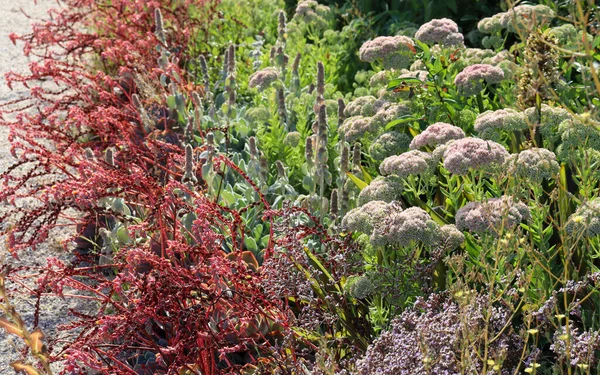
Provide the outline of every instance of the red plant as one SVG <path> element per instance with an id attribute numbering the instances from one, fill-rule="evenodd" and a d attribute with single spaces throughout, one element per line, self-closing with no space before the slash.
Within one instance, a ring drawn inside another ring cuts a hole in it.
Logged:
<path id="1" fill-rule="evenodd" d="M 258 265 L 242 248 L 245 229 L 238 212 L 218 205 L 204 195 L 201 188 L 181 184 L 184 161 L 182 126 L 164 104 L 165 85 L 153 82 L 171 83 L 188 98 L 196 86 L 186 80 L 181 64 L 186 61 L 185 46 L 215 16 L 214 1 L 186 0 L 141 1 L 137 0 L 67 0 L 65 9 L 52 12 L 52 20 L 35 26 L 31 35 L 10 37 L 25 42 L 25 53 L 37 55 L 41 61 L 31 64 L 31 75 L 7 74 L 8 85 L 22 84 L 31 88 L 29 97 L 6 104 L 0 114 L 4 126 L 10 127 L 11 151 L 18 161 L 1 175 L 3 183 L 0 198 L 14 204 L 0 220 L 11 219 L 14 223 L 9 232 L 9 246 L 13 255 L 44 242 L 60 218 L 68 219 L 100 246 L 99 227 L 115 229 L 118 222 L 135 241 L 129 241 L 104 265 L 89 266 L 96 259 L 92 251 L 81 251 L 74 265 L 50 258 L 39 283 L 38 296 L 48 288 L 54 294 L 97 300 L 100 308 L 93 314 L 71 311 L 77 319 L 65 328 L 80 332 L 60 353 L 51 353 L 54 360 L 65 359 L 67 371 L 97 370 L 105 374 L 133 374 L 137 373 L 180 374 L 198 369 L 204 374 L 236 373 L 250 367 L 284 367 L 287 315 L 279 300 L 268 298 L 262 289 Z M 137 93 L 156 127 L 148 129 L 131 98 Z M 155 29 L 154 9 L 161 9 L 166 37 Z M 58 88 L 54 90 L 33 86 L 41 80 L 54 82 Z M 35 198 L 30 209 L 16 207 L 21 198 Z M 210 12 L 195 12 L 205 18 L 190 18 L 190 13 L 201 7 Z M 189 226 L 182 224 L 182 217 L 196 217 Z M 167 49 L 169 53 L 168 61 L 156 62 Z M 105 203 L 117 199 L 123 210 Z M 68 217 L 67 209 L 75 209 L 81 214 Z M 236 169 L 226 158 L 219 158 L 223 162 Z M 90 64 L 103 70 L 90 71 Z M 16 114 L 16 120 L 9 120 L 10 114 Z"/>

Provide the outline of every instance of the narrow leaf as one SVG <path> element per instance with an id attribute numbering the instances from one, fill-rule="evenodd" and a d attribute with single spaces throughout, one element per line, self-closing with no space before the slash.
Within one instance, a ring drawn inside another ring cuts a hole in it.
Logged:
<path id="1" fill-rule="evenodd" d="M 368 186 L 368 184 L 364 181 L 360 179 L 351 173 L 350 172 L 346 172 L 346 173 L 348 176 L 355 184 L 359 189 L 359 190 L 363 190 L 364 188 Z"/>
<path id="2" fill-rule="evenodd" d="M 23 330 L 16 325 L 3 318 L 0 318 L 0 327 L 4 328 L 8 333 L 17 335 L 18 336 L 24 339 L 24 335 Z"/>

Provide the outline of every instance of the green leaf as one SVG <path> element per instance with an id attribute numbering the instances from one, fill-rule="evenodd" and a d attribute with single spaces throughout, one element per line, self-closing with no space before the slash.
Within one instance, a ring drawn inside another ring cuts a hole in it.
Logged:
<path id="1" fill-rule="evenodd" d="M 258 247 L 255 239 L 249 236 L 246 236 L 244 239 L 244 243 L 246 248 L 251 251 L 255 252 L 258 251 Z"/>
<path id="2" fill-rule="evenodd" d="M 368 184 L 370 184 L 373 179 L 364 167 L 361 165 L 360 167 L 364 177 L 364 181 Z"/>
<path id="3" fill-rule="evenodd" d="M 355 184 L 361 191 L 366 187 L 369 185 L 364 181 L 360 179 L 351 173 L 350 172 L 346 172 L 346 173 L 348 176 Z"/>
<path id="4" fill-rule="evenodd" d="M 413 121 L 418 119 L 414 117 L 411 115 L 404 115 L 397 119 L 390 122 L 386 125 L 385 130 L 387 130 L 391 129 L 400 124 L 401 124 Z"/>
<path id="5" fill-rule="evenodd" d="M 405 78 L 397 78 L 392 80 L 388 83 L 387 90 L 389 90 L 390 91 L 402 86 L 409 86 L 422 85 L 423 83 L 420 79 L 412 77 L 407 77 Z"/>

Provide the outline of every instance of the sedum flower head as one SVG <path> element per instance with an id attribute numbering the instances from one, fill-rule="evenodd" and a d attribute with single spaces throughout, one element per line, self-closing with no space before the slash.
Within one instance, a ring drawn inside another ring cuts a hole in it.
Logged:
<path id="1" fill-rule="evenodd" d="M 455 141 L 448 145 L 444 153 L 444 167 L 453 174 L 464 175 L 471 169 L 480 170 L 493 170 L 503 165 L 509 156 L 508 151 L 501 145 L 495 142 L 472 137 L 467 137 Z"/>
<path id="2" fill-rule="evenodd" d="M 500 32 L 503 28 L 501 21 L 502 17 L 503 17 L 504 13 L 500 13 L 490 17 L 485 18 L 478 22 L 477 28 L 480 32 L 486 34 L 494 34 Z"/>
<path id="3" fill-rule="evenodd" d="M 487 64 L 475 64 L 467 67 L 455 77 L 455 81 L 454 82 L 457 87 L 458 93 L 464 96 L 472 96 L 480 93 L 483 89 L 482 81 L 484 81 L 488 84 L 493 84 L 498 83 L 504 79 L 504 73 L 500 68 Z"/>
<path id="4" fill-rule="evenodd" d="M 533 148 L 531 149 L 525 150 L 514 156 L 508 162 L 509 173 L 516 176 L 518 178 L 522 178 L 539 183 L 544 179 L 552 179 L 558 174 L 560 167 L 557 161 L 556 156 L 553 152 L 544 148 Z"/>
<path id="5" fill-rule="evenodd" d="M 503 28 L 511 32 L 515 32 L 519 29 L 530 29 L 535 26 L 541 26 L 549 23 L 555 16 L 554 12 L 550 7 L 543 5 L 529 5 L 525 4 L 523 5 L 519 5 L 500 15 L 500 22 Z"/>
<path id="6" fill-rule="evenodd" d="M 464 37 L 458 30 L 458 25 L 450 19 L 446 18 L 441 19 L 434 19 L 422 25 L 415 34 L 415 39 L 419 40 L 425 43 L 432 44 L 440 44 L 444 46 L 464 46 Z"/>
<path id="7" fill-rule="evenodd" d="M 372 118 L 373 126 L 379 128 L 385 127 L 388 123 L 400 117 L 405 115 L 410 114 L 410 108 L 405 104 L 399 103 L 399 104 L 387 102 L 384 102 L 378 109 L 374 116 Z"/>
<path id="8" fill-rule="evenodd" d="M 391 177 L 385 177 L 379 176 L 372 180 L 369 185 L 362 189 L 358 197 L 358 204 L 362 206 L 371 201 L 382 201 L 390 203 L 398 198 L 402 191 L 402 185 L 399 180 Z"/>
<path id="9" fill-rule="evenodd" d="M 363 299 L 374 293 L 376 289 L 374 284 L 369 277 L 365 276 L 358 276 L 349 282 L 349 286 L 348 291 L 351 296 L 357 299 Z"/>
<path id="10" fill-rule="evenodd" d="M 328 25 L 328 19 L 330 16 L 330 8 L 327 6 L 319 4 L 314 0 L 303 0 L 298 3 L 293 20 L 297 23 L 302 23 L 320 30 L 327 29 Z"/>
<path id="11" fill-rule="evenodd" d="M 408 150 L 411 139 L 407 134 L 394 131 L 390 131 L 381 134 L 374 140 L 369 149 L 369 152 L 372 158 L 377 161 L 381 161 L 390 156 L 402 153 Z"/>
<path id="12" fill-rule="evenodd" d="M 249 85 L 250 88 L 256 88 L 262 91 L 267 88 L 275 81 L 279 78 L 279 73 L 277 69 L 272 67 L 267 67 L 267 68 L 260 70 L 256 72 L 250 76 Z"/>
<path id="13" fill-rule="evenodd" d="M 346 119 L 343 123 L 339 130 L 341 134 L 343 134 L 345 141 L 351 143 L 363 136 L 365 133 L 374 132 L 379 128 L 375 124 L 370 117 L 355 116 Z"/>
<path id="14" fill-rule="evenodd" d="M 577 40 L 578 32 L 576 28 L 570 23 L 567 23 L 560 26 L 551 28 L 546 31 L 550 36 L 556 38 L 561 45 L 567 45 L 572 43 Z"/>
<path id="15" fill-rule="evenodd" d="M 379 223 L 393 211 L 401 210 L 400 205 L 391 205 L 383 201 L 371 201 L 346 213 L 342 220 L 342 227 L 345 232 L 359 232 L 369 234 L 371 234 L 375 226 L 379 225 Z"/>
<path id="16" fill-rule="evenodd" d="M 558 127 L 562 143 L 559 152 L 563 157 L 568 155 L 573 150 L 577 150 L 583 148 L 590 148 L 596 150 L 600 150 L 600 124 L 593 122 L 586 123 L 573 119 L 569 119 L 562 122 Z"/>
<path id="17" fill-rule="evenodd" d="M 457 248 L 463 244 L 465 239 L 464 235 L 455 225 L 449 224 L 440 227 L 438 236 L 437 245 L 441 247 L 446 250 L 453 250 Z"/>
<path id="18" fill-rule="evenodd" d="M 371 236 L 371 240 L 374 245 L 388 245 L 407 246 L 413 241 L 419 241 L 427 245 L 435 243 L 439 234 L 439 227 L 424 210 L 418 207 L 411 207 L 403 211 L 391 210 L 389 213 L 379 224 L 375 226 Z"/>
<path id="19" fill-rule="evenodd" d="M 534 107 L 527 108 L 524 112 L 525 116 L 527 117 L 530 124 L 537 124 L 544 139 L 554 143 L 560 138 L 560 134 L 558 128 L 561 123 L 566 120 L 572 118 L 569 112 L 565 109 L 561 107 L 553 107 L 543 104 L 540 109 L 540 113 L 538 113 L 538 109 Z"/>
<path id="20" fill-rule="evenodd" d="M 494 139 L 498 138 L 498 134 L 500 130 L 509 131 L 524 130 L 528 128 L 525 113 L 509 108 L 492 111 L 487 111 L 478 115 L 474 123 L 474 127 L 480 137 L 487 139 Z"/>
<path id="21" fill-rule="evenodd" d="M 382 36 L 366 42 L 362 45 L 359 51 L 359 58 L 363 61 L 371 63 L 377 61 L 381 61 L 385 69 L 402 69 L 410 66 L 414 53 L 413 51 L 414 43 L 411 38 L 404 36 Z"/>
<path id="22" fill-rule="evenodd" d="M 429 126 L 421 133 L 415 137 L 413 139 L 410 144 L 410 149 L 418 149 L 424 147 L 434 147 L 438 145 L 446 144 L 448 141 L 460 139 L 465 137 L 464 131 L 460 128 L 450 124 L 442 122 L 438 122 Z"/>
<path id="23" fill-rule="evenodd" d="M 297 147 L 300 143 L 301 139 L 301 134 L 296 131 L 292 131 L 294 132 L 289 132 L 285 137 L 283 141 L 284 144 L 288 146 L 293 148 Z"/>
<path id="24" fill-rule="evenodd" d="M 522 220 L 529 220 L 530 216 L 530 210 L 525 204 L 514 200 L 509 196 L 503 196 L 499 198 L 492 198 L 486 201 L 480 202 L 471 202 L 460 208 L 455 215 L 456 227 L 460 230 L 466 230 L 480 234 L 486 233 L 494 235 L 503 229 L 511 229 L 518 225 Z"/>
<path id="25" fill-rule="evenodd" d="M 246 112 L 246 118 L 250 120 L 251 122 L 256 123 L 263 123 L 269 121 L 271 117 L 271 113 L 270 112 L 267 108 L 263 106 L 258 106 L 260 107 L 255 107 L 249 108 Z"/>
<path id="26" fill-rule="evenodd" d="M 346 105 L 346 108 L 344 109 L 344 113 L 346 117 L 360 116 L 370 117 L 376 114 L 379 108 L 386 102 L 379 100 L 373 96 L 368 95 L 366 96 L 362 96 L 355 99 Z"/>
<path id="27" fill-rule="evenodd" d="M 432 158 L 430 154 L 417 150 L 412 150 L 402 154 L 391 156 L 383 160 L 379 167 L 381 175 L 396 175 L 402 179 L 411 175 L 421 175 L 429 172 Z"/>
<path id="28" fill-rule="evenodd" d="M 569 234 L 577 235 L 582 235 L 586 237 L 593 237 L 600 234 L 600 198 L 597 198 L 590 201 L 584 202 L 570 217 L 566 226 L 566 229 Z"/>

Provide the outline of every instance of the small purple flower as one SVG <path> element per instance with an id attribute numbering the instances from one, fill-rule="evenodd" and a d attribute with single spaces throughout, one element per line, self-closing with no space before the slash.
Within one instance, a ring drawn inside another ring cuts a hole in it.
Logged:
<path id="1" fill-rule="evenodd" d="M 492 141 L 487 141 L 479 138 L 467 137 L 452 142 L 447 148 L 444 153 L 444 167 L 449 171 L 454 174 L 462 175 L 467 174 L 470 169 L 482 170 L 492 170 L 503 165 L 509 156 L 508 151 L 501 145 Z"/>
<path id="2" fill-rule="evenodd" d="M 459 93 L 464 96 L 472 96 L 480 93 L 483 89 L 482 81 L 484 81 L 488 84 L 493 84 L 498 83 L 504 79 L 504 72 L 500 68 L 485 64 L 475 64 L 467 67 L 455 77 L 455 84 Z"/>
<path id="3" fill-rule="evenodd" d="M 419 40 L 425 43 L 432 44 L 438 43 L 444 46 L 464 46 L 464 39 L 463 34 L 459 33 L 457 24 L 452 20 L 445 18 L 440 19 L 434 19 L 422 25 L 415 34 L 415 39 Z"/>
<path id="4" fill-rule="evenodd" d="M 590 367 L 596 364 L 598 359 L 595 354 L 597 350 L 600 350 L 600 331 L 585 331 L 580 334 L 578 328 L 574 326 L 572 322 L 569 322 L 569 329 L 567 332 L 567 326 L 562 326 L 558 328 L 553 337 L 553 342 L 550 348 L 561 360 L 567 360 L 569 357 L 571 366 L 586 366 Z"/>
<path id="5" fill-rule="evenodd" d="M 410 175 L 419 175 L 427 173 L 430 169 L 431 155 L 427 153 L 417 150 L 412 150 L 399 155 L 391 156 L 383 160 L 379 168 L 382 175 L 396 175 L 399 177 L 404 178 Z"/>
<path id="6" fill-rule="evenodd" d="M 415 137 L 410 144 L 410 149 L 417 149 L 429 146 L 433 147 L 444 144 L 451 140 L 457 140 L 465 137 L 464 131 L 460 128 L 444 122 L 438 122 L 429 126 L 420 134 Z"/>
<path id="7" fill-rule="evenodd" d="M 456 227 L 460 230 L 468 230 L 475 233 L 481 234 L 486 233 L 494 235 L 503 229 L 512 229 L 522 221 L 530 219 L 530 209 L 522 202 L 514 201 L 512 197 L 507 196 L 503 196 L 499 198 L 492 198 L 486 201 L 480 202 L 469 202 L 458 210 L 455 217 Z"/>

